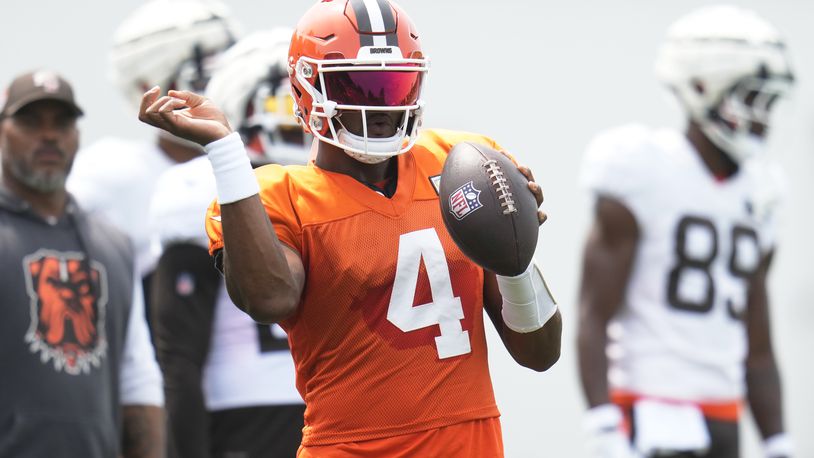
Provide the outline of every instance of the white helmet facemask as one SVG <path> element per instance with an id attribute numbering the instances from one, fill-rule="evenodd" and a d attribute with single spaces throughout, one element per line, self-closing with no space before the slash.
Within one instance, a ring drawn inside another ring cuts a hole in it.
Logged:
<path id="1" fill-rule="evenodd" d="M 335 133 L 346 154 L 361 162 L 368 164 L 374 164 L 383 162 L 391 157 L 400 153 L 406 137 L 408 136 L 407 132 L 409 119 L 407 115 L 402 116 L 400 124 L 393 135 L 389 137 L 370 137 L 367 133 L 367 110 L 361 110 L 363 130 L 363 135 L 352 134 L 342 123 L 340 114 L 332 118 L 340 125 L 340 129 L 334 131 L 334 125 L 331 126 L 331 131 Z"/>
<path id="2" fill-rule="evenodd" d="M 424 104 L 421 94 L 429 62 L 425 58 L 405 59 L 398 47 L 376 48 L 376 55 L 371 54 L 371 48 L 362 47 L 356 59 L 342 59 L 320 60 L 303 57 L 298 60 L 295 71 L 297 80 L 309 93 L 313 99 L 313 109 L 310 115 L 310 131 L 320 140 L 343 149 L 348 155 L 361 162 L 369 164 L 379 163 L 409 150 L 417 140 Z M 371 112 L 401 112 L 400 122 L 392 136 L 383 138 L 369 136 L 367 117 Z M 340 114 L 346 112 L 358 112 L 362 121 L 362 135 L 349 132 L 341 122 Z M 311 85 L 308 80 L 316 71 L 318 87 Z M 382 52 L 383 48 L 391 51 L 386 53 Z"/>
<path id="3" fill-rule="evenodd" d="M 218 60 L 220 51 L 216 51 L 212 50 L 208 51 L 203 50 L 201 46 L 195 45 L 193 48 L 191 57 L 180 63 L 177 71 L 170 79 L 170 84 L 174 85 L 173 89 L 200 93 L 205 91 L 207 85 Z"/>
<path id="4" fill-rule="evenodd" d="M 241 123 L 240 128 L 248 133 L 258 128 L 257 137 L 260 143 L 261 150 L 255 159 L 258 163 L 262 162 L 286 165 L 306 164 L 308 156 L 309 135 L 304 132 L 297 122 L 293 109 L 294 103 L 290 93 L 287 76 L 278 76 L 274 74 L 272 80 L 263 81 L 257 86 L 251 99 L 251 112 Z"/>
<path id="5" fill-rule="evenodd" d="M 707 116 L 697 120 L 703 132 L 715 145 L 725 152 L 734 160 L 739 163 L 764 153 L 767 146 L 766 133 L 758 134 L 752 132 L 753 123 L 762 125 L 764 129 L 769 129 L 771 110 L 775 101 L 789 92 L 792 83 L 789 78 L 771 78 L 747 77 L 738 82 L 726 94 L 716 108 L 710 111 Z"/>
<path id="6" fill-rule="evenodd" d="M 751 10 L 731 5 L 714 5 L 702 7 L 680 18 L 669 28 L 666 39 L 659 51 L 655 68 L 658 78 L 676 94 L 692 120 L 698 124 L 709 139 L 734 160 L 739 162 L 765 149 L 765 136 L 751 133 L 755 124 L 763 125 L 764 130 L 769 127 L 769 112 L 775 99 L 789 90 L 794 79 L 784 39 L 776 28 Z"/>

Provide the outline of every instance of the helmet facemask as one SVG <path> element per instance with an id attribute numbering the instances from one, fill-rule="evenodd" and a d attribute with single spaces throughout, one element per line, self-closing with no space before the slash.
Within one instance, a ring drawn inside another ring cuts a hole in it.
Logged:
<path id="1" fill-rule="evenodd" d="M 313 100 L 311 112 L 303 118 L 308 119 L 308 128 L 320 140 L 343 149 L 349 155 L 360 162 L 372 164 L 382 162 L 391 157 L 408 151 L 417 139 L 424 104 L 421 93 L 429 62 L 423 58 L 402 58 L 401 51 L 397 47 L 381 48 L 362 47 L 356 59 L 334 59 L 318 60 L 303 56 L 297 61 L 295 69 L 296 79 L 309 94 Z M 370 137 L 367 117 L 370 112 L 403 112 L 394 135 L 384 138 Z M 362 133 L 351 133 L 342 123 L 340 113 L 358 112 L 361 117 Z M 380 51 L 387 49 L 394 58 L 371 56 L 371 48 Z"/>
<path id="2" fill-rule="evenodd" d="M 258 143 L 257 154 L 252 155 L 252 162 L 256 164 L 271 163 L 286 165 L 297 164 L 303 164 L 306 160 L 306 145 L 309 136 L 300 127 L 294 114 L 294 103 L 287 84 L 283 86 L 280 82 L 287 83 L 287 78 L 283 79 L 280 75 L 274 74 L 257 87 L 247 108 L 247 114 L 241 130 L 245 138 L 256 138 Z"/>
<path id="3" fill-rule="evenodd" d="M 179 64 L 177 70 L 164 85 L 167 91 L 171 90 L 188 91 L 200 93 L 204 91 L 210 79 L 218 58 L 222 51 L 221 49 L 206 51 L 199 45 L 195 45 L 190 58 L 183 61 Z M 192 149 L 202 150 L 201 146 L 196 143 L 169 133 L 163 130 L 159 130 L 159 136 L 179 145 Z M 229 43 L 234 42 L 230 39 Z"/>
<path id="4" fill-rule="evenodd" d="M 192 54 L 190 58 L 180 63 L 177 71 L 166 84 L 167 89 L 187 91 L 200 93 L 204 92 L 217 62 L 218 57 L 223 50 L 211 50 L 207 52 L 199 45 L 195 45 Z M 231 46 L 232 42 L 226 46 Z"/>
<path id="5" fill-rule="evenodd" d="M 767 130 L 770 126 L 771 109 L 776 101 L 790 91 L 792 82 L 790 78 L 782 77 L 766 77 L 750 76 L 740 80 L 727 91 L 716 106 L 708 111 L 707 116 L 698 120 L 700 127 L 710 141 L 726 153 L 735 161 L 740 163 L 749 158 L 762 154 L 766 147 Z"/>

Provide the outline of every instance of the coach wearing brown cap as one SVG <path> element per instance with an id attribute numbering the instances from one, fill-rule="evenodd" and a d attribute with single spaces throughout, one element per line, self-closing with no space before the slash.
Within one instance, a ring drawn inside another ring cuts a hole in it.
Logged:
<path id="1" fill-rule="evenodd" d="M 82 110 L 75 102 L 72 88 L 61 76 L 51 71 L 42 70 L 26 73 L 16 78 L 8 88 L 3 109 L 2 116 L 11 116 L 26 105 L 30 103 L 42 100 L 52 100 L 62 102 L 67 106 L 79 117 L 83 114 Z"/>
<path id="2" fill-rule="evenodd" d="M 2 145 L 3 183 L 9 190 L 23 198 L 43 217 L 52 218 L 62 213 L 66 204 L 65 181 L 78 148 L 79 134 L 76 124 L 77 118 L 82 115 L 82 110 L 75 102 L 71 86 L 61 77 L 53 72 L 43 70 L 27 73 L 17 77 L 7 89 L 0 118 L 2 122 Z"/>
<path id="3" fill-rule="evenodd" d="M 0 155 L 2 159 L 0 190 L 0 360 L 3 364 L 0 394 L 0 457 L 161 457 L 164 450 L 162 381 L 146 328 L 140 282 L 135 281 L 133 253 L 129 240 L 111 226 L 80 210 L 65 189 L 65 182 L 78 148 L 79 136 L 77 121 L 83 110 L 76 104 L 71 86 L 55 72 L 40 70 L 18 76 L 7 89 L 0 113 Z"/>

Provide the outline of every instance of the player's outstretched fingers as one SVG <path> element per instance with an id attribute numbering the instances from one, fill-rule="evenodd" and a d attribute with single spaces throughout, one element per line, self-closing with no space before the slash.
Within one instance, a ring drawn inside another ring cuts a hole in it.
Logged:
<path id="1" fill-rule="evenodd" d="M 158 110 L 170 99 L 166 96 L 155 98 L 140 114 L 139 119 L 152 126 L 164 129 L 166 128 L 165 123 L 161 116 L 158 114 Z"/>
<path id="2" fill-rule="evenodd" d="M 182 112 L 175 110 L 180 110 L 187 107 L 184 100 L 178 99 L 171 96 L 158 110 L 158 114 L 166 124 L 168 130 L 178 128 L 183 122 L 178 115 Z"/>
<path id="3" fill-rule="evenodd" d="M 157 120 L 155 118 L 153 110 L 151 108 L 155 109 L 156 104 L 160 102 L 160 87 L 155 86 L 144 94 L 141 101 L 138 118 L 143 122 L 156 127 L 161 127 L 156 124 Z"/>
<path id="4" fill-rule="evenodd" d="M 144 122 L 147 121 L 142 117 L 146 112 L 147 108 L 151 106 L 156 100 L 160 94 L 160 90 L 159 86 L 155 86 L 144 93 L 141 100 L 139 110 L 139 119 Z"/>
<path id="5" fill-rule="evenodd" d="M 171 104 L 173 99 L 168 96 L 162 96 L 156 100 L 145 110 L 146 122 L 149 124 L 167 131 L 173 133 L 175 125 L 173 121 L 173 112 L 161 112 L 162 108 Z"/>
<path id="6" fill-rule="evenodd" d="M 174 124 L 175 119 L 177 114 L 179 114 L 179 110 L 186 108 L 185 101 L 175 98 L 170 97 L 164 104 L 159 107 L 157 111 L 159 115 L 161 115 L 164 120 L 170 123 Z"/>
<path id="7" fill-rule="evenodd" d="M 530 168 L 524 165 L 520 165 L 519 164 L 518 169 L 525 178 L 529 181 L 535 181 L 534 178 L 533 174 Z"/>
<path id="8" fill-rule="evenodd" d="M 144 112 L 148 117 L 155 118 L 155 116 L 159 111 L 162 106 L 172 99 L 168 96 L 161 96 L 156 99 L 146 108 Z"/>
<path id="9" fill-rule="evenodd" d="M 180 99 L 185 101 L 186 105 L 192 108 L 199 106 L 205 102 L 206 98 L 200 95 L 193 92 L 188 91 L 170 90 L 168 94 L 169 96 Z"/>
<path id="10" fill-rule="evenodd" d="M 170 97 L 158 110 L 159 113 L 164 113 L 169 112 L 186 107 L 185 101 L 174 97 Z"/>
<path id="11" fill-rule="evenodd" d="M 548 215 L 545 212 L 538 210 L 538 213 L 537 211 L 539 225 L 542 225 L 548 219 Z"/>
<path id="12" fill-rule="evenodd" d="M 537 183 L 533 181 L 528 181 L 528 187 L 529 189 L 535 197 L 538 207 L 544 202 L 544 197 L 543 192 L 541 186 Z"/>

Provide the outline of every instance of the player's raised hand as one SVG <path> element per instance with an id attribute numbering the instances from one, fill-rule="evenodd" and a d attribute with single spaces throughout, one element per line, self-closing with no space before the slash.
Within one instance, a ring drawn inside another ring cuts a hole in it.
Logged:
<path id="1" fill-rule="evenodd" d="M 229 135 L 232 131 L 227 119 L 221 110 L 205 97 L 188 91 L 176 91 L 172 90 L 165 96 L 160 96 L 160 88 L 156 86 L 148 91 L 143 95 L 139 111 L 139 120 L 146 123 L 159 128 L 179 137 L 195 142 L 203 146 L 214 141 Z"/>

